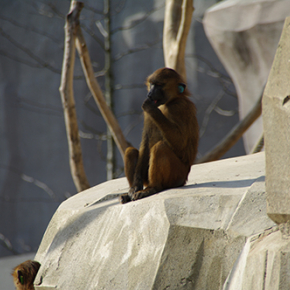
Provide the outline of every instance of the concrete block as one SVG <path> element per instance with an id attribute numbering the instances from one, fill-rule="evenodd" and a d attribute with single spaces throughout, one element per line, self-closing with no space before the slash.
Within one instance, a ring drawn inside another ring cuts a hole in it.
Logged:
<path id="1" fill-rule="evenodd" d="M 240 119 L 244 118 L 261 96 L 269 74 L 283 26 L 284 20 L 290 13 L 290 1 L 261 0 L 228 0 L 226 1 L 221 1 L 207 10 L 203 19 L 203 23 L 207 37 L 214 49 L 233 81 L 238 95 Z M 247 153 L 251 152 L 254 146 L 258 141 L 263 130 L 262 118 L 260 117 L 243 136 L 245 149 Z"/>
<path id="2" fill-rule="evenodd" d="M 245 261 L 240 268 L 245 272 L 246 263 L 250 247 L 248 242 L 250 236 L 264 233 L 265 229 L 275 226 L 274 222 L 267 217 L 264 184 L 264 152 L 253 155 L 193 166 L 186 186 L 165 191 L 145 199 L 123 205 L 118 203 L 116 196 L 128 191 L 128 184 L 125 178 L 110 181 L 80 193 L 61 204 L 51 221 L 47 229 L 35 258 L 42 265 L 35 281 L 36 289 L 150 289 L 222 289 L 227 280 L 233 282 L 231 274 L 235 265 L 240 265 L 240 256 Z"/>
<path id="3" fill-rule="evenodd" d="M 233 269 L 232 273 L 229 276 L 229 278 L 223 290 L 272 290 L 279 289 L 283 290 L 290 289 L 290 277 L 289 273 L 290 269 L 290 256 L 289 252 L 290 248 L 290 239 L 285 239 L 276 226 L 269 231 L 257 236 L 256 238 L 249 238 L 248 243 L 248 252 L 242 260 L 240 256 L 237 263 L 241 265 L 239 279 L 234 280 L 235 274 Z"/>
<path id="4" fill-rule="evenodd" d="M 289 87 L 290 71 L 290 16 L 286 20 L 268 80 L 263 97 L 263 113 L 266 159 L 266 174 L 267 210 L 269 216 L 277 223 L 284 223 L 290 220 L 290 129 L 290 85 Z"/>

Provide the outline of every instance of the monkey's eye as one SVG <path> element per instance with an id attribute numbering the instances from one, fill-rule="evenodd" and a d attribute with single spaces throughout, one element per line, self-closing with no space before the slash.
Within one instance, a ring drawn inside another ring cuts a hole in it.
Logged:
<path id="1" fill-rule="evenodd" d="M 154 83 L 156 84 L 151 84 L 150 87 L 151 90 L 153 87 L 158 88 L 162 88 L 163 86 L 163 84 L 159 83 Z"/>

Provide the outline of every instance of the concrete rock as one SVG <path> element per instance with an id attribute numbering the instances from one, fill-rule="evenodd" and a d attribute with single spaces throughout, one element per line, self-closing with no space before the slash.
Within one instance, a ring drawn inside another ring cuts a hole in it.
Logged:
<path id="1" fill-rule="evenodd" d="M 236 263 L 224 286 L 223 290 L 270 290 L 281 289 L 286 290 L 290 289 L 289 263 L 290 259 L 290 241 L 289 236 L 286 237 L 281 234 L 277 227 L 274 227 L 260 235 L 248 239 L 244 248 L 244 249 Z"/>
<path id="2" fill-rule="evenodd" d="M 284 28 L 265 90 L 263 97 L 263 115 L 266 152 L 267 192 L 267 200 L 268 206 L 267 211 L 270 217 L 277 223 L 284 223 L 290 220 L 290 199 L 289 195 L 290 181 L 290 153 L 289 146 L 290 134 L 289 130 L 290 122 L 290 89 L 289 85 L 290 73 L 290 65 L 289 61 L 290 57 L 290 30 L 289 26 L 290 22 L 290 17 L 288 17 L 285 22 Z"/>
<path id="3" fill-rule="evenodd" d="M 239 103 L 240 119 L 244 118 L 261 96 L 269 74 L 283 26 L 284 20 L 290 13 L 290 1 L 261 0 L 228 0 L 219 3 L 207 10 L 203 22 L 206 34 L 214 49 L 233 81 L 238 95 Z M 251 151 L 253 147 L 258 141 L 263 130 L 262 118 L 260 117 L 244 135 L 244 143 L 247 154 Z"/>
<path id="4" fill-rule="evenodd" d="M 51 221 L 47 229 L 35 258 L 42 264 L 35 282 L 37 289 L 194 289 L 220 289 L 227 283 L 233 285 L 233 265 L 240 265 L 240 256 L 247 262 L 249 238 L 262 234 L 264 230 L 275 226 L 272 220 L 267 217 L 264 184 L 264 152 L 253 155 L 193 166 L 186 186 L 165 191 L 151 197 L 124 205 L 119 204 L 116 196 L 127 191 L 127 182 L 124 178 L 110 181 L 80 193 L 61 204 Z M 243 266 L 244 274 L 246 262 Z"/>

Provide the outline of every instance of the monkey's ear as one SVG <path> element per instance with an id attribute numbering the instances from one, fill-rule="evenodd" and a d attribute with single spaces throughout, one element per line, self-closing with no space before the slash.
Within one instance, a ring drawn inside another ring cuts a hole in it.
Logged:
<path id="1" fill-rule="evenodd" d="M 22 273 L 22 271 L 18 270 L 18 279 L 22 286 L 23 284 L 24 286 L 24 277 Z"/>
<path id="2" fill-rule="evenodd" d="M 186 85 L 182 83 L 179 83 L 178 88 L 179 93 L 183 93 L 186 87 Z"/>

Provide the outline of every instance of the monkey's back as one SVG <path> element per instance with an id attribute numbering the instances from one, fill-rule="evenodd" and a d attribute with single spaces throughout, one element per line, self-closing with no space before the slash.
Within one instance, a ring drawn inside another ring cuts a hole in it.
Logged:
<path id="1" fill-rule="evenodd" d="M 182 136 L 181 140 L 179 140 L 180 144 L 178 156 L 183 162 L 191 166 L 194 162 L 197 154 L 198 149 L 199 131 L 198 121 L 197 121 L 195 104 L 191 101 L 190 101 L 188 97 L 183 96 L 173 100 L 173 104 L 168 106 L 169 108 L 168 112 L 172 112 L 172 118 L 179 128 Z"/>

